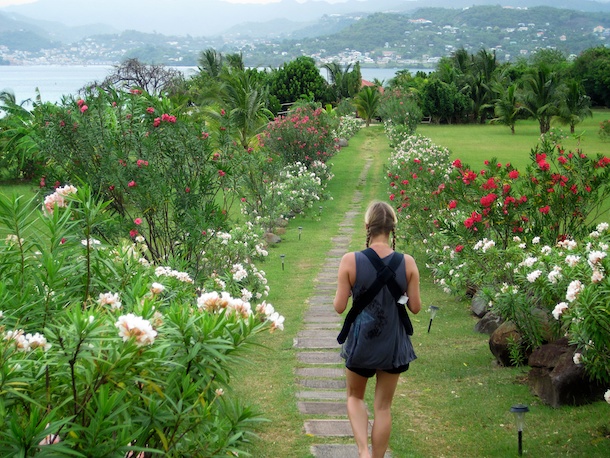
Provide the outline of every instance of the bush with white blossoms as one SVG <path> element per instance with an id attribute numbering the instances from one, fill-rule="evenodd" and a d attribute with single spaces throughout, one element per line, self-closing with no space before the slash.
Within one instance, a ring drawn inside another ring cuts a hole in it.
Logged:
<path id="1" fill-rule="evenodd" d="M 94 238 L 96 226 L 106 220 L 105 205 L 96 203 L 86 189 L 79 189 L 50 212 L 40 210 L 40 201 L 0 196 L 0 269 L 3 274 L 0 338 L 0 456 L 134 456 L 201 457 L 240 456 L 260 416 L 231 396 L 231 362 L 242 352 L 254 334 L 283 329 L 283 317 L 264 301 L 248 301 L 225 292 L 217 296 L 226 307 L 211 310 L 203 306 L 205 293 L 198 296 L 197 284 L 187 273 L 169 266 L 154 266 L 141 255 L 147 250 L 141 240 L 113 247 L 103 243 L 80 243 Z"/>
<path id="2" fill-rule="evenodd" d="M 362 127 L 364 123 L 362 119 L 354 116 L 349 115 L 345 115 L 340 117 L 339 125 L 333 133 L 334 137 L 348 140 L 356 134 Z"/>

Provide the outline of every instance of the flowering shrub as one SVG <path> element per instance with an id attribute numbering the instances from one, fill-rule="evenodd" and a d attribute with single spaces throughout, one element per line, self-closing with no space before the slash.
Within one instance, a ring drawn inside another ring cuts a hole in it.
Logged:
<path id="1" fill-rule="evenodd" d="M 457 159 L 450 163 L 447 155 L 423 154 L 429 146 L 415 137 L 395 149 L 389 163 L 390 198 L 395 204 L 406 231 L 424 241 L 430 267 L 438 283 L 449 293 L 460 294 L 481 290 L 487 295 L 490 306 L 497 314 L 514 322 L 522 335 L 521 345 L 532 348 L 566 334 L 580 350 L 580 360 L 590 377 L 610 383 L 610 343 L 609 339 L 610 319 L 606 296 L 609 290 L 607 256 L 610 239 L 607 224 L 602 223 L 592 232 L 590 224 L 601 211 L 610 193 L 609 159 L 601 155 L 590 157 L 580 152 L 565 152 L 558 143 L 560 135 L 550 134 L 541 138 L 541 143 L 531 152 L 532 164 L 523 172 L 493 159 L 486 162 L 481 170 L 474 170 Z M 431 161 L 438 156 L 439 162 L 422 166 L 420 156 L 425 156 Z"/>
<path id="2" fill-rule="evenodd" d="M 336 130 L 332 132 L 333 137 L 340 139 L 349 139 L 355 135 L 362 127 L 363 123 L 362 119 L 350 115 L 346 115 L 340 117 L 339 125 Z"/>
<path id="3" fill-rule="evenodd" d="M 160 100 L 139 91 L 127 93 L 98 90 L 78 100 L 66 99 L 62 106 L 47 106 L 40 128 L 41 149 L 48 162 L 46 181 L 50 185 L 70 180 L 88 184 L 102 200 L 109 202 L 109 207 L 118 217 L 113 225 L 100 225 L 97 229 L 103 237 L 109 240 L 127 236 L 144 236 L 148 248 L 147 257 L 156 263 L 173 257 L 197 266 L 197 256 L 207 239 L 201 232 L 210 227 L 218 229 L 225 226 L 228 205 L 219 198 L 224 190 L 233 187 L 232 173 L 235 151 L 239 150 L 225 130 L 211 132 L 203 131 L 188 116 L 165 99 Z"/>
<path id="4" fill-rule="evenodd" d="M 329 134 L 335 130 L 334 119 L 324 109 L 307 106 L 301 106 L 291 111 L 284 117 L 277 118 L 268 125 L 266 129 L 260 137 L 260 141 L 263 146 L 281 157 L 284 165 L 299 162 L 307 165 L 316 160 L 325 162 L 335 154 L 338 149 L 337 139 Z"/>
<path id="5" fill-rule="evenodd" d="M 111 246 L 92 237 L 96 227 L 108 217 L 105 204 L 98 204 L 86 189 L 77 189 L 41 212 L 38 201 L 23 202 L 21 198 L 0 197 L 0 268 L 3 273 L 0 337 L 0 455 L 123 456 L 158 454 L 171 457 L 188 456 L 214 457 L 239 454 L 257 417 L 251 410 L 230 397 L 228 390 L 231 374 L 228 363 L 259 331 L 283 329 L 283 317 L 264 301 L 255 306 L 228 293 L 205 290 L 198 295 L 190 275 L 165 266 L 153 266 L 142 256 L 147 249 L 141 240 Z"/>
<path id="6" fill-rule="evenodd" d="M 409 136 L 415 133 L 417 126 L 421 121 L 423 116 L 418 104 L 413 95 L 397 89 L 387 90 L 382 94 L 379 107 L 377 112 L 384 123 L 389 123 L 402 131 Z"/>

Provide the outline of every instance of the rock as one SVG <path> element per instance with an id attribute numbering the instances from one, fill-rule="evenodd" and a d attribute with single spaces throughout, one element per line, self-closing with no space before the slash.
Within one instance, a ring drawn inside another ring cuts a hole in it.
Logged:
<path id="1" fill-rule="evenodd" d="M 583 366 L 574 364 L 573 359 L 576 348 L 569 345 L 567 337 L 554 342 L 543 345 L 532 352 L 528 362 L 531 368 L 528 374 L 528 384 L 532 391 L 536 395 L 546 404 L 556 408 L 563 405 L 581 405 L 602 399 L 605 388 L 602 384 L 591 381 L 586 374 Z"/>
<path id="2" fill-rule="evenodd" d="M 518 342 L 521 340 L 521 336 L 514 323 L 510 321 L 506 321 L 499 326 L 491 335 L 489 341 L 490 350 L 497 360 L 500 365 L 508 367 L 514 365 L 510 357 L 510 342 Z"/>
<path id="3" fill-rule="evenodd" d="M 339 138 L 338 143 L 339 147 L 344 148 L 342 147 L 347 147 L 349 144 L 348 140 L 344 138 Z"/>
<path id="4" fill-rule="evenodd" d="M 484 315 L 482 319 L 478 321 L 474 328 L 475 332 L 491 335 L 504 321 L 501 317 L 497 315 L 492 312 L 489 312 Z"/>
<path id="5" fill-rule="evenodd" d="M 484 292 L 480 289 L 472 296 L 471 305 L 471 310 L 474 315 L 481 318 L 489 311 L 488 301 L 483 293 Z"/>
<path id="6" fill-rule="evenodd" d="M 275 234 L 270 232 L 266 232 L 268 233 L 265 233 L 264 237 L 267 243 L 267 244 L 271 245 L 276 244 L 281 242 L 281 238 Z"/>

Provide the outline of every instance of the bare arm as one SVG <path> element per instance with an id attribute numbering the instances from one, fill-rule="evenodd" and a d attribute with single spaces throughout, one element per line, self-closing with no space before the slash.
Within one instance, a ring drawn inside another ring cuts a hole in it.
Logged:
<path id="1" fill-rule="evenodd" d="M 407 305 L 409 309 L 413 314 L 417 314 L 421 309 L 420 282 L 419 270 L 413 257 L 409 255 L 405 255 L 406 276 L 408 284 L 407 291 L 407 295 L 409 299 Z"/>
<path id="2" fill-rule="evenodd" d="M 351 294 L 351 289 L 355 281 L 356 270 L 355 259 L 355 253 L 348 253 L 343 256 L 339 267 L 338 274 L 337 289 L 333 304 L 335 311 L 340 314 L 344 312 L 347 306 L 348 300 Z"/>

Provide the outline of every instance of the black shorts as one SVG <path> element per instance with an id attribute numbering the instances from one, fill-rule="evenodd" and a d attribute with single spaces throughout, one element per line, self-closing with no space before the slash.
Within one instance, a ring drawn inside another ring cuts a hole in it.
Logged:
<path id="1" fill-rule="evenodd" d="M 362 368 L 346 367 L 351 371 L 363 377 L 367 378 L 371 378 L 376 374 L 377 370 L 375 369 L 366 369 Z M 398 374 L 407 371 L 409 367 L 409 363 L 405 365 L 401 366 L 388 370 L 383 371 L 392 374 Z"/>

